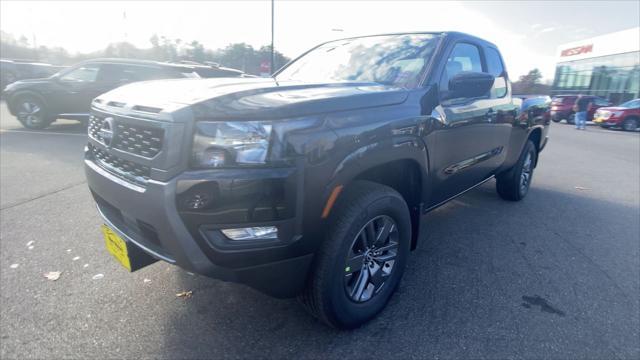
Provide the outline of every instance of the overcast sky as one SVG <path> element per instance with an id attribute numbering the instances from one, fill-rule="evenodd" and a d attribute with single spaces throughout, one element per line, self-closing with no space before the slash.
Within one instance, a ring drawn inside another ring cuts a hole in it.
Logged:
<path id="1" fill-rule="evenodd" d="M 357 35 L 394 32 L 455 30 L 477 35 L 495 43 L 501 48 L 513 79 L 537 66 L 547 80 L 553 77 L 556 47 L 561 44 L 640 25 L 640 1 L 459 1 L 436 2 L 418 1 L 291 1 L 275 0 L 275 48 L 291 58 L 318 43 L 337 38 Z M 0 0 L 0 29 L 16 36 L 24 35 L 35 40 L 38 45 L 61 46 L 72 52 L 86 52 L 104 49 L 108 43 L 126 40 L 140 47 L 150 47 L 149 39 L 152 34 L 189 41 L 198 40 L 209 48 L 220 48 L 232 42 L 244 42 L 257 47 L 270 43 L 270 17 L 271 5 L 269 1 L 179 1 L 83 1 L 49 1 L 45 2 Z"/>

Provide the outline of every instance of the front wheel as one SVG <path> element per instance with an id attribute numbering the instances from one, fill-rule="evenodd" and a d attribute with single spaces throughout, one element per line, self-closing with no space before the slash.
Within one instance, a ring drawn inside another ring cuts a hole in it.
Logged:
<path id="1" fill-rule="evenodd" d="M 535 146 L 531 140 L 528 140 L 523 150 L 517 163 L 510 170 L 496 176 L 496 189 L 498 193 L 503 199 L 511 201 L 520 201 L 527 195 L 532 179 L 537 157 L 537 151 Z"/>
<path id="2" fill-rule="evenodd" d="M 47 113 L 44 103 L 36 97 L 27 95 L 19 98 L 16 105 L 17 113 L 17 118 L 22 124 L 26 128 L 34 130 L 39 130 L 48 127 L 54 120 L 50 119 Z"/>
<path id="3" fill-rule="evenodd" d="M 638 120 L 634 118 L 629 118 L 625 120 L 622 125 L 623 130 L 628 131 L 634 131 L 638 128 L 639 124 Z"/>
<path id="4" fill-rule="evenodd" d="M 349 187 L 334 208 L 330 224 L 323 243 L 317 255 L 310 279 L 300 299 L 302 303 L 309 312 L 323 322 L 333 327 L 346 329 L 358 327 L 376 316 L 386 305 L 401 279 L 409 252 L 411 235 L 411 221 L 408 207 L 400 194 L 387 186 L 365 181 L 356 181 Z"/>

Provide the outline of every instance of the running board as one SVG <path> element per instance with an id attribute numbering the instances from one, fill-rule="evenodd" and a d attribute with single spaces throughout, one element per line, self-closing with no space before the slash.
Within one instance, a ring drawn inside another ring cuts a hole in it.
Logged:
<path id="1" fill-rule="evenodd" d="M 491 176 L 482 181 L 463 191 L 437 204 L 428 208 L 423 211 L 423 215 L 437 208 L 458 197 L 482 185 L 488 181 L 495 178 L 495 175 L 491 175 Z"/>

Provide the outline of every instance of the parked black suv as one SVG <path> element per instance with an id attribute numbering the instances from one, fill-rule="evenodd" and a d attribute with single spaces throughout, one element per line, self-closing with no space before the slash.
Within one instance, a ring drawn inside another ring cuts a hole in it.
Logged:
<path id="1" fill-rule="evenodd" d="M 276 297 L 299 296 L 308 311 L 327 324 L 348 329 L 366 322 L 382 310 L 401 280 L 408 255 L 427 230 L 422 223 L 425 213 L 495 176 L 499 196 L 516 202 L 527 195 L 540 152 L 546 144 L 549 121 L 543 117 L 549 106 L 545 99 L 528 102 L 530 108 L 521 109 L 521 99 L 512 99 L 510 82 L 496 45 L 462 33 L 411 33 L 352 38 L 321 44 L 281 69 L 273 78 L 249 79 L 170 80 L 132 84 L 99 96 L 93 103 L 85 161 L 88 184 L 105 224 L 102 229 L 109 252 L 131 271 L 160 259 L 206 276 L 243 283 Z"/>
<path id="2" fill-rule="evenodd" d="M 177 64 L 128 59 L 97 59 L 81 63 L 47 78 L 18 81 L 6 86 L 4 94 L 6 98 L 10 112 L 26 127 L 32 129 L 42 129 L 47 127 L 58 118 L 74 119 L 83 121 L 87 119 L 92 99 L 101 94 L 124 84 L 139 81 L 160 79 L 179 78 L 229 76 L 239 76 L 243 73 L 237 70 L 224 68 L 220 69 L 203 65 Z"/>
<path id="3" fill-rule="evenodd" d="M 16 81 L 26 79 L 41 78 L 48 77 L 59 71 L 63 70 L 66 67 L 60 66 L 55 66 L 50 64 L 27 60 L 22 60 L 0 59 L 0 90 L 5 88 L 8 85 Z"/>

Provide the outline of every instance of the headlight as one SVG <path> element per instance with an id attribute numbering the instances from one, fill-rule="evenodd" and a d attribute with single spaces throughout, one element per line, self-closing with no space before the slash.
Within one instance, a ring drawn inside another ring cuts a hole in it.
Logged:
<path id="1" fill-rule="evenodd" d="M 603 119 L 607 119 L 611 116 L 611 112 L 607 111 L 598 111 L 601 118 L 602 117 Z"/>
<path id="2" fill-rule="evenodd" d="M 230 166 L 257 165 L 266 163 L 272 129 L 271 123 L 258 121 L 242 122 L 215 122 L 201 121 L 196 123 L 196 132 L 194 136 L 192 164 L 196 167 L 203 168 L 210 168 Z"/>
<path id="3" fill-rule="evenodd" d="M 14 81 L 13 83 L 8 84 L 4 89 L 0 89 L 0 91 L 7 92 L 13 91 L 16 86 Z"/>

